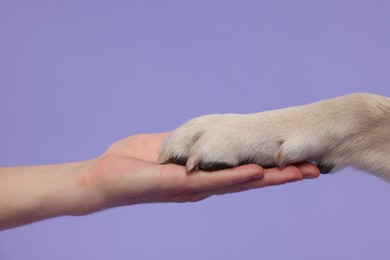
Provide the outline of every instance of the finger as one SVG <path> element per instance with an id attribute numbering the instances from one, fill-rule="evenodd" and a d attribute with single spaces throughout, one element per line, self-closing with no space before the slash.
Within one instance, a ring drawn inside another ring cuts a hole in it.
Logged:
<path id="1" fill-rule="evenodd" d="M 320 176 L 320 171 L 313 163 L 309 162 L 301 162 L 303 163 L 296 164 L 296 165 L 301 172 L 302 172 L 304 180 L 305 179 L 312 179 L 316 178 Z"/>
<path id="2" fill-rule="evenodd" d="M 265 187 L 267 186 L 280 185 L 285 183 L 297 181 L 308 178 L 315 178 L 320 175 L 319 170 L 316 166 L 309 162 L 299 163 L 299 164 L 286 167 L 282 169 L 276 168 L 269 169 L 265 169 L 264 172 L 263 178 L 259 179 L 252 179 L 248 181 L 234 184 L 232 185 L 200 192 L 194 192 L 185 194 L 181 194 L 175 198 L 175 201 L 180 202 L 195 202 L 203 200 L 213 195 L 221 195 L 231 193 L 241 192 L 247 190 Z"/>
<path id="3" fill-rule="evenodd" d="M 190 174 L 186 173 L 184 176 L 184 184 L 190 192 L 198 192 L 210 190 L 217 189 L 229 186 L 240 183 L 246 182 L 253 179 L 261 179 L 264 175 L 264 169 L 258 165 L 250 164 L 222 170 L 218 171 L 196 171 Z"/>
<path id="4" fill-rule="evenodd" d="M 291 165 L 281 169 L 277 168 L 264 169 L 264 174 L 263 178 L 259 179 L 253 179 L 248 181 L 217 189 L 206 191 L 199 194 L 193 194 L 198 197 L 216 195 L 220 195 L 224 194 L 240 192 L 253 189 L 262 188 L 268 186 L 280 185 L 291 182 L 299 181 L 304 178 L 304 173 L 310 177 L 315 175 L 315 170 L 310 165 L 305 163 L 297 166 Z"/>

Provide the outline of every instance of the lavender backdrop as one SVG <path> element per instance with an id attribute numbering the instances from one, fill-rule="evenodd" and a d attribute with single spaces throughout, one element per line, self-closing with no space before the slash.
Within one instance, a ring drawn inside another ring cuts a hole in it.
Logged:
<path id="1" fill-rule="evenodd" d="M 0 0 L 0 165 L 22 165 L 55 163 L 87 159 L 98 155 L 115 140 L 137 133 L 163 131 L 174 128 L 194 116 L 211 113 L 245 113 L 301 104 L 361 90 L 390 96 L 390 1 L 344 1 L 340 0 L 312 1 L 34 1 Z M 309 181 L 214 198 L 195 204 L 170 204 L 142 205 L 110 210 L 85 217 L 66 217 L 54 219 L 0 233 L 0 260 L 48 259 L 269 259 L 389 259 L 390 185 L 374 177 L 349 168 L 340 173 Z"/>

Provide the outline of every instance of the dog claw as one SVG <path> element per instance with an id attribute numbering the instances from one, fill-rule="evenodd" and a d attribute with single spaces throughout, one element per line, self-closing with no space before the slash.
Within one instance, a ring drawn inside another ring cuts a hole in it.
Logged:
<path id="1" fill-rule="evenodd" d="M 331 164 L 325 164 L 321 162 L 317 162 L 316 164 L 317 168 L 319 168 L 321 174 L 327 174 L 329 173 L 334 169 L 335 165 Z"/>
<path id="2" fill-rule="evenodd" d="M 221 170 L 233 167 L 234 166 L 228 163 L 222 162 L 208 162 L 200 161 L 198 165 L 198 168 L 201 170 L 210 171 L 214 171 Z"/>

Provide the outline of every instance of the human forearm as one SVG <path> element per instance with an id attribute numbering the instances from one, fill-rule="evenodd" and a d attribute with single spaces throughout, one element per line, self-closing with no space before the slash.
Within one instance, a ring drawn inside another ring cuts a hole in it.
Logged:
<path id="1" fill-rule="evenodd" d="M 86 214 L 93 210 L 94 205 L 94 201 L 83 180 L 84 173 L 90 170 L 93 161 L 85 161 L 83 162 L 42 166 L 14 167 L 8 167 L 0 168 L 0 230 L 62 215 L 81 215 Z"/>

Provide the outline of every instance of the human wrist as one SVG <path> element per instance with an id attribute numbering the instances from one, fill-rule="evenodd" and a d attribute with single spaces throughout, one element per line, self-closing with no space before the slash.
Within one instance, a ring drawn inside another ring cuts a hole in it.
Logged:
<path id="1" fill-rule="evenodd" d="M 83 181 L 84 177 L 88 174 L 93 164 L 93 160 L 44 166 L 36 170 L 41 176 L 41 191 L 31 204 L 33 210 L 40 212 L 38 217 L 43 219 L 52 217 L 63 216 L 79 216 L 91 213 L 95 210 L 95 202 L 90 194 L 88 187 Z"/>
<path id="2" fill-rule="evenodd" d="M 79 162 L 72 165 L 66 170 L 73 176 L 69 176 L 69 188 L 66 193 L 68 194 L 70 203 L 68 204 L 67 211 L 67 215 L 78 216 L 87 215 L 91 213 L 99 211 L 106 208 L 105 196 L 104 195 L 102 185 L 97 181 L 97 177 L 99 170 L 97 166 L 100 159 L 95 159 Z"/>
<path id="3" fill-rule="evenodd" d="M 33 217 L 35 214 L 37 219 L 42 219 L 60 216 L 79 216 L 88 214 L 98 210 L 98 197 L 93 194 L 87 182 L 85 182 L 85 178 L 93 168 L 94 160 L 43 166 L 30 167 L 31 173 L 35 173 L 37 177 L 34 179 L 31 175 L 31 184 L 36 191 L 31 199 L 29 203 L 30 207 L 29 212 Z"/>
<path id="4" fill-rule="evenodd" d="M 86 161 L 82 162 L 40 166 L 10 167 L 0 167 L 0 230 L 30 223 L 45 219 L 59 216 L 70 215 L 78 216 L 87 214 L 97 210 L 98 199 L 94 197 L 85 184 L 81 181 L 86 174 L 90 171 L 93 161 Z"/>

